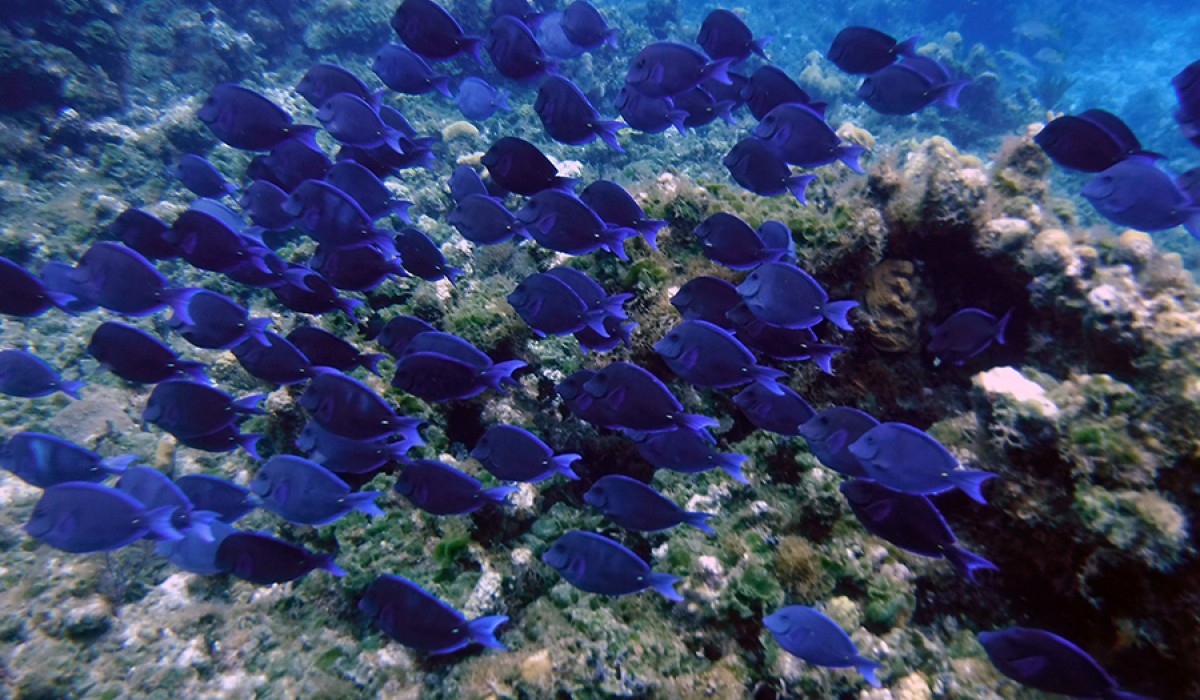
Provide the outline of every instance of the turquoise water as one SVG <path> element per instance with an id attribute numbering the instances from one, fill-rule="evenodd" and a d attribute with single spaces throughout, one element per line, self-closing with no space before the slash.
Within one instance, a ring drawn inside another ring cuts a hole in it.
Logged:
<path id="1" fill-rule="evenodd" d="M 1080 193 L 1093 176 L 1056 167 L 1031 138 L 1051 116 L 1102 108 L 1120 117 L 1172 175 L 1200 166 L 1200 152 L 1180 132 L 1171 78 L 1196 59 L 1200 16 L 1190 4 L 917 2 L 749 3 L 731 6 L 757 37 L 773 36 L 765 51 L 732 68 L 746 75 L 770 63 L 820 102 L 840 144 L 864 147 L 860 174 L 840 162 L 786 171 L 812 177 L 806 200 L 752 193 L 722 162 L 757 123 L 746 107 L 686 133 L 619 131 L 621 153 L 597 139 L 577 146 L 553 141 L 534 108 L 544 76 L 519 82 L 499 74 L 494 56 L 429 62 L 454 90 L 469 75 L 509 92 L 510 110 L 472 121 L 447 96 L 389 91 L 370 67 L 377 48 L 400 39 L 388 24 L 397 6 L 348 0 L 174 2 L 9 0 L 0 16 L 0 256 L 48 281 L 48 263 L 75 265 L 97 241 L 119 242 L 118 215 L 135 207 L 170 225 L 200 199 L 171 172 L 182 154 L 205 156 L 237 188 L 249 186 L 259 153 L 229 146 L 199 113 L 219 83 L 257 90 L 301 125 L 323 125 L 295 85 L 316 63 L 340 64 L 411 122 L 410 154 L 428 137 L 429 165 L 378 173 L 392 198 L 409 201 L 411 223 L 462 277 L 421 280 L 417 252 L 402 255 L 408 273 L 337 293 L 346 311 L 295 311 L 280 294 L 178 258 L 150 262 L 171 286 L 224 293 L 281 335 L 313 325 L 381 357 L 378 377 L 360 366 L 345 369 L 398 414 L 423 421 L 420 444 L 361 474 L 340 473 L 350 489 L 374 492 L 383 516 L 354 512 L 328 525 L 300 524 L 260 508 L 234 525 L 333 557 L 344 576 L 317 569 L 291 582 L 260 583 L 214 552 L 206 555 L 219 574 L 186 572 L 143 538 L 110 551 L 69 554 L 26 532 L 43 489 L 0 471 L 0 697 L 1054 698 L 1005 675 L 992 662 L 978 634 L 1017 626 L 1048 630 L 1072 642 L 1112 675 L 1111 687 L 1160 698 L 1196 698 L 1199 572 L 1191 526 L 1199 505 L 1195 474 L 1200 297 L 1193 278 L 1199 248 L 1181 226 L 1145 234 L 1106 221 Z M 802 436 L 771 432 L 733 398 L 746 387 L 698 384 L 654 346 L 683 321 L 671 299 L 688 280 L 707 275 L 738 285 L 751 273 L 714 262 L 693 231 L 718 211 L 789 230 L 790 260 L 837 300 L 855 301 L 848 331 L 818 320 L 816 342 L 833 346 L 831 373 L 794 354 L 751 353 L 816 412 L 841 405 L 918 428 L 962 468 L 992 472 L 981 503 L 939 486 L 930 497 L 963 548 L 995 564 L 971 582 L 944 559 L 920 555 L 869 532 L 838 489 L 850 476 L 830 468 Z M 0 349 L 30 351 L 66 379 L 87 382 L 78 398 L 0 396 L 0 438 L 36 430 L 109 456 L 132 455 L 170 479 L 202 473 L 247 486 L 276 455 L 314 456 L 301 434 L 318 409 L 303 400 L 316 373 L 307 364 L 295 383 L 266 382 L 239 353 L 189 344 L 167 311 L 50 310 L 2 318 Z M 529 197 L 503 193 L 481 160 L 503 136 L 534 143 L 577 187 L 605 178 L 625 187 L 661 231 L 576 255 L 527 238 L 482 246 L 450 222 L 456 206 L 446 181 L 459 164 L 483 174 L 507 211 L 524 217 Z M 143 413 L 155 385 L 120 378 L 87 351 L 102 322 L 129 323 L 206 368 L 213 385 L 237 398 L 263 393 L 262 410 L 224 425 L 259 439 L 257 453 L 191 448 Z M 737 469 L 661 468 L 630 424 L 586 418 L 560 387 L 570 376 L 623 362 L 646 369 L 679 399 L 683 411 L 712 418 L 712 450 L 745 457 Z M 530 431 L 557 453 L 577 453 L 574 481 L 559 473 L 462 515 L 433 515 L 393 488 L 413 459 L 437 460 L 493 487 L 505 485 L 474 452 L 486 430 L 505 423 Z M 908 115 L 879 114 L 857 95 L 863 77 L 844 74 L 825 55 L 835 35 L 850 24 L 876 27 L 945 65 L 952 80 L 970 80 L 955 108 L 936 103 Z M 693 44 L 712 3 L 595 3 L 619 39 L 557 64 L 605 119 L 618 119 L 615 102 L 637 52 L 656 40 Z M 561 265 L 588 273 L 608 295 L 625 294 L 628 342 L 585 354 L 577 330 L 541 337 L 509 297 L 523 280 Z M 391 383 L 403 360 L 388 350 L 380 330 L 403 315 L 465 340 L 514 376 L 442 399 L 428 394 Z M 497 648 L 422 649 L 359 602 L 379 575 L 403 576 L 469 619 L 502 615 Z M 610 537 L 656 571 L 678 577 L 679 603 L 651 590 L 588 592 L 541 559 L 561 536 L 575 529 Z M 877 689 L 853 668 L 825 668 L 786 651 L 763 618 L 792 604 L 819 609 L 879 668 Z M 712 537 L 688 525 L 653 533 L 623 527 L 584 499 L 597 480 L 615 474 L 647 483 L 686 510 L 711 514 Z M 969 308 L 1012 319 L 985 334 L 982 351 L 956 364 L 931 344 L 952 315 Z M 328 230 L 296 222 L 262 238 L 282 265 L 313 265 Z M 488 2 L 446 3 L 468 35 L 486 36 L 491 15 Z M 378 245 L 408 225 L 389 212 L 358 233 Z M 344 144 L 317 128 L 316 146 L 332 159 Z M 248 226 L 249 206 L 221 199 Z"/>

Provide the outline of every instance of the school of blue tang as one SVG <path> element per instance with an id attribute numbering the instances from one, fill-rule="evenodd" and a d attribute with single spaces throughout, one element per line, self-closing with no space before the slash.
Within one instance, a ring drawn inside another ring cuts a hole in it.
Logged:
<path id="1" fill-rule="evenodd" d="M 599 140 L 620 154 L 622 130 L 687 132 L 747 110 L 757 122 L 721 161 L 735 184 L 761 197 L 792 197 L 802 206 L 815 175 L 792 168 L 844 167 L 858 174 L 865 147 L 843 141 L 825 119 L 826 105 L 768 62 L 748 76 L 735 70 L 753 55 L 769 60 L 768 42 L 727 9 L 712 10 L 696 37 L 675 37 L 626 52 L 627 74 L 616 105 L 595 105 L 564 73 L 581 54 L 620 47 L 616 30 L 585 0 L 545 16 L 520 1 L 494 0 L 487 36 L 471 37 L 435 0 L 404 0 L 393 14 L 394 41 L 377 49 L 371 68 L 384 91 L 337 64 L 314 64 L 294 89 L 312 108 L 307 125 L 258 92 L 230 82 L 214 86 L 195 115 L 223 144 L 257 154 L 243 173 L 223 173 L 198 154 L 182 156 L 171 174 L 199 198 L 169 224 L 133 207 L 119 215 L 107 240 L 93 243 L 72 267 L 52 263 L 36 273 L 0 257 L 0 313 L 18 317 L 103 310 L 124 318 L 171 312 L 166 326 L 197 348 L 230 350 L 248 374 L 275 388 L 294 384 L 307 420 L 296 443 L 304 455 L 276 454 L 260 463 L 247 486 L 203 474 L 171 479 L 131 455 L 105 458 L 64 438 L 27 430 L 0 447 L 0 466 L 42 491 L 24 531 L 43 544 L 70 553 L 109 552 L 145 539 L 181 570 L 269 585 L 313 575 L 343 576 L 334 552 L 313 552 L 274 534 L 237 529 L 237 521 L 257 508 L 293 525 L 325 527 L 355 510 L 374 518 L 388 515 L 387 494 L 358 488 L 380 472 L 393 474 L 396 498 L 432 515 L 450 517 L 504 506 L 520 483 L 587 478 L 583 502 L 622 529 L 653 533 L 684 525 L 712 534 L 709 513 L 688 511 L 639 479 L 620 474 L 581 478 L 578 454 L 562 453 L 520 425 L 491 424 L 470 452 L 500 485 L 490 486 L 449 464 L 408 454 L 423 445 L 421 420 L 404 415 L 362 380 L 387 355 L 395 361 L 391 387 L 431 404 L 505 394 L 527 368 L 521 360 L 498 361 L 468 341 L 408 315 L 389 320 L 370 345 L 356 345 L 313 324 L 280 336 L 226 294 L 175 285 L 154 262 L 180 259 L 198 270 L 271 292 L 280 306 L 303 314 L 354 314 L 363 301 L 345 294 L 371 290 L 395 275 L 454 284 L 464 274 L 418 226 L 412 203 L 394 198 L 386 182 L 413 167 L 443 174 L 455 205 L 445 219 L 477 248 L 514 240 L 567 256 L 598 255 L 628 261 L 634 244 L 653 248 L 666 222 L 649 218 L 632 195 L 615 181 L 566 178 L 536 144 L 511 135 L 496 139 L 476 167 L 436 162 L 432 143 L 382 99 L 388 90 L 409 95 L 442 94 L 474 121 L 515 107 L 499 79 L 539 84 L 534 109 L 549 140 L 575 146 Z M 716 469 L 752 488 L 740 467 L 747 457 L 720 450 L 713 417 L 689 413 L 665 380 L 733 392 L 732 401 L 758 429 L 803 440 L 824 466 L 838 474 L 847 505 L 870 533 L 914 554 L 947 561 L 969 587 L 1005 573 L 962 546 L 930 496 L 957 489 L 983 508 L 992 472 L 966 468 L 929 432 L 848 406 L 813 407 L 786 385 L 786 363 L 810 360 L 831 376 L 860 302 L 832 298 L 795 256 L 790 229 L 781 221 L 747 222 L 730 212 L 717 212 L 693 230 L 704 257 L 739 274 L 740 283 L 697 275 L 672 296 L 680 319 L 652 346 L 671 376 L 625 361 L 565 376 L 553 388 L 575 418 L 619 435 L 656 468 L 690 474 Z M 1035 140 L 1058 166 L 1091 174 L 1080 193 L 1111 222 L 1149 232 L 1181 226 L 1200 237 L 1200 172 L 1169 177 L 1118 116 L 1096 109 L 1051 120 Z M 263 395 L 232 396 L 214 383 L 205 365 L 179 356 L 153 333 L 110 319 L 95 329 L 86 350 L 104 369 L 129 382 L 152 385 L 141 418 L 185 446 L 214 453 L 243 450 L 257 460 L 261 435 L 241 432 L 242 419 L 262 412 Z M 629 342 L 637 321 L 626 307 L 633 294 L 606 288 L 568 261 L 527 276 L 504 299 L 535 337 L 574 336 L 580 353 L 605 353 Z M 881 115 L 908 115 L 935 105 L 954 108 L 969 79 L 875 28 L 848 27 L 827 48 L 826 58 L 847 74 L 863 76 L 858 96 Z M 429 655 L 448 654 L 473 644 L 504 649 L 505 614 L 469 618 L 396 571 L 382 571 L 358 596 L 360 610 L 385 636 Z M 1025 686 L 1074 697 L 1134 698 L 1081 648 L 1045 630 L 1012 627 L 977 634 L 997 670 Z M 679 603 L 678 574 L 657 570 L 630 549 L 598 532 L 563 532 L 539 560 L 580 591 L 613 597 L 650 591 Z M 866 683 L 880 687 L 879 663 L 859 653 L 846 631 L 817 609 L 793 603 L 760 619 L 782 649 L 814 665 L 857 669 Z M 1014 310 L 963 308 L 935 327 L 927 348 L 940 361 L 958 366 L 1004 341 Z M 87 384 L 60 376 L 51 359 L 7 348 L 0 351 L 0 393 L 33 399 L 60 392 L 76 398 Z M 1197 61 L 1175 77 L 1178 126 L 1200 147 L 1200 66 Z M 317 245 L 306 264 L 280 259 L 277 248 L 305 236 Z M 437 64 L 463 55 L 476 62 L 475 76 L 442 75 Z M 327 154 L 315 139 L 321 130 L 339 144 Z"/>

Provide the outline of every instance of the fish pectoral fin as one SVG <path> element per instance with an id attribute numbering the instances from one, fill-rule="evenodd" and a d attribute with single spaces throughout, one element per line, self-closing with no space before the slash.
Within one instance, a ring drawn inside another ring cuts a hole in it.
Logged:
<path id="1" fill-rule="evenodd" d="M 1035 677 L 1043 672 L 1047 666 L 1047 659 L 1042 656 L 1033 656 L 1012 661 L 1012 666 L 1021 678 L 1027 679 Z"/>
<path id="2" fill-rule="evenodd" d="M 848 431 L 844 430 L 837 430 L 828 437 L 827 442 L 827 446 L 831 452 L 838 452 L 847 446 Z"/>

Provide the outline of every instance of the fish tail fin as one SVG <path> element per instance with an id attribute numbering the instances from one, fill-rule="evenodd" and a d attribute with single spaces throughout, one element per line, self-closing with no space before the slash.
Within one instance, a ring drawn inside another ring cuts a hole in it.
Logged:
<path id="1" fill-rule="evenodd" d="M 769 60 L 765 53 L 765 48 L 773 41 L 774 37 L 773 35 L 768 35 L 752 42 L 750 47 L 752 52 L 758 55 L 764 59 Z"/>
<path id="2" fill-rule="evenodd" d="M 987 501 L 982 492 L 982 485 L 988 481 L 998 476 L 994 473 L 983 471 L 976 471 L 961 469 L 954 469 L 947 474 L 948 480 L 957 488 L 977 502 L 986 505 Z"/>
<path id="3" fill-rule="evenodd" d="M 621 341 L 627 348 L 631 346 L 631 338 L 633 330 L 640 324 L 634 321 L 629 321 L 621 324 L 618 331 Z"/>
<path id="4" fill-rule="evenodd" d="M 810 174 L 805 174 L 789 177 L 786 182 L 787 190 L 798 200 L 801 205 L 807 205 L 806 192 L 807 187 L 817 176 Z"/>
<path id="5" fill-rule="evenodd" d="M 819 344 L 819 345 L 810 346 L 811 358 L 821 371 L 832 376 L 834 372 L 832 368 L 832 357 L 837 354 L 847 350 L 845 346 Z"/>
<path id="6" fill-rule="evenodd" d="M 354 320 L 355 317 L 353 311 L 358 307 L 363 306 L 364 302 L 360 300 L 343 297 L 338 297 L 336 303 L 336 308 L 344 313 L 349 319 Z"/>
<path id="7" fill-rule="evenodd" d="M 514 372 L 526 366 L 525 362 L 518 360 L 497 363 L 483 374 L 483 380 L 488 386 L 499 391 L 503 392 L 505 383 L 516 387 L 519 383 L 511 376 Z"/>
<path id="8" fill-rule="evenodd" d="M 724 58 L 713 61 L 706 65 L 702 71 L 702 79 L 707 78 L 711 78 L 724 85 L 732 85 L 732 81 L 727 72 L 733 62 L 733 58 Z"/>
<path id="9" fill-rule="evenodd" d="M 780 384 L 780 380 L 786 378 L 786 373 L 780 370 L 773 368 L 755 365 L 749 368 L 749 374 L 753 382 L 759 384 L 776 396 L 782 396 L 784 392 Z"/>
<path id="10" fill-rule="evenodd" d="M 384 511 L 374 502 L 375 498 L 382 496 L 381 492 L 373 491 L 352 493 L 346 497 L 346 504 L 353 509 L 364 513 L 369 516 L 376 517 L 385 515 Z"/>
<path id="11" fill-rule="evenodd" d="M 342 577 L 347 575 L 347 572 L 340 568 L 336 563 L 334 554 L 313 554 L 311 561 L 314 565 L 314 569 L 322 569 L 336 577 Z"/>
<path id="12" fill-rule="evenodd" d="M 681 413 L 674 416 L 674 424 L 679 428 L 691 430 L 702 434 L 709 437 L 709 441 L 715 441 L 709 436 L 706 430 L 711 427 L 716 427 L 720 422 L 710 417 L 695 414 Z"/>
<path id="13" fill-rule="evenodd" d="M 425 422 L 420 420 L 413 419 L 397 431 L 397 434 L 401 436 L 401 440 L 409 443 L 413 446 L 420 446 L 426 444 L 419 432 L 420 428 L 429 425 Z M 404 450 L 406 452 L 408 448 Z"/>
<path id="14" fill-rule="evenodd" d="M 617 138 L 618 131 L 628 125 L 621 121 L 608 121 L 602 120 L 595 123 L 595 132 L 597 136 L 609 146 L 619 153 L 624 153 L 624 149 L 620 145 Z"/>
<path id="15" fill-rule="evenodd" d="M 317 273 L 305 267 L 290 267 L 282 271 L 281 275 L 286 283 L 299 289 L 306 292 L 313 292 L 314 290 L 308 285 L 307 278 Z"/>
<path id="16" fill-rule="evenodd" d="M 506 615 L 480 617 L 467 622 L 467 633 L 471 640 L 483 646 L 504 650 L 508 649 L 496 637 L 496 629 L 510 620 Z"/>
<path id="17" fill-rule="evenodd" d="M 631 230 L 618 227 L 606 227 L 600 234 L 601 238 L 604 242 L 601 246 L 611 252 L 619 259 L 623 261 L 629 260 L 628 256 L 625 250 L 625 241 Z M 603 335 L 607 338 L 607 332 Z"/>
<path id="18" fill-rule="evenodd" d="M 173 363 L 176 370 L 183 373 L 196 382 L 207 384 L 211 382 L 206 373 L 208 366 L 202 363 L 194 361 L 180 361 Z"/>
<path id="19" fill-rule="evenodd" d="M 646 576 L 647 586 L 673 602 L 681 602 L 685 599 L 674 589 L 675 584 L 681 580 L 679 576 L 663 573 L 656 573 L 652 572 Z"/>
<path id="20" fill-rule="evenodd" d="M 141 458 L 137 455 L 128 454 L 111 457 L 101 460 L 99 465 L 101 469 L 110 474 L 121 474 Z"/>
<path id="21" fill-rule="evenodd" d="M 1010 308 L 997 323 L 996 331 L 994 335 L 994 338 L 997 343 L 1002 345 L 1005 344 L 1005 334 L 1006 328 L 1011 318 L 1014 309 Z"/>
<path id="22" fill-rule="evenodd" d="M 287 132 L 290 137 L 309 147 L 315 151 L 322 151 L 316 139 L 317 135 L 322 128 L 310 125 L 301 125 L 295 124 L 287 128 Z"/>
<path id="23" fill-rule="evenodd" d="M 87 386 L 87 382 L 72 380 L 62 380 L 59 384 L 59 390 L 71 397 L 75 399 L 80 399 L 79 392 L 83 387 Z"/>
<path id="24" fill-rule="evenodd" d="M 219 519 L 219 514 L 211 511 L 203 510 L 205 511 L 192 511 L 189 515 L 189 524 L 186 530 L 191 533 L 193 533 L 202 541 L 208 543 L 212 543 L 215 539 L 211 529 L 211 524 Z"/>
<path id="25" fill-rule="evenodd" d="M 249 318 L 246 323 L 246 333 L 248 337 L 253 339 L 262 346 L 267 347 L 270 343 L 266 335 L 266 330 L 271 324 L 271 319 L 267 318 Z"/>
<path id="26" fill-rule="evenodd" d="M 69 307 L 79 300 L 73 295 L 61 292 L 47 291 L 47 296 L 53 305 L 57 308 L 72 316 L 77 314 Z"/>
<path id="27" fill-rule="evenodd" d="M 934 101 L 945 105 L 951 108 L 958 108 L 958 100 L 962 89 L 971 83 L 969 79 L 968 80 L 955 81 L 942 85 L 935 89 L 934 93 L 937 97 Z"/>
<path id="28" fill-rule="evenodd" d="M 510 112 L 512 108 L 509 104 L 508 100 L 510 93 L 504 89 L 499 89 L 495 97 L 494 102 L 495 106 L 499 109 L 506 112 Z"/>
<path id="29" fill-rule="evenodd" d="M 863 174 L 864 171 L 858 160 L 867 150 L 865 147 L 855 144 L 844 144 L 839 146 L 835 149 L 835 153 L 838 159 L 849 168 L 856 173 Z"/>
<path id="30" fill-rule="evenodd" d="M 555 472 L 571 480 L 579 480 L 580 478 L 569 465 L 581 459 L 581 455 L 573 453 L 563 453 L 552 458 L 553 467 Z"/>
<path id="31" fill-rule="evenodd" d="M 951 563 L 960 574 L 964 576 L 972 583 L 977 583 L 974 573 L 977 569 L 992 570 L 998 570 L 998 566 L 978 555 L 954 546 L 945 547 L 944 554 L 945 558 Z"/>
<path id="32" fill-rule="evenodd" d="M 876 671 L 881 668 L 881 664 L 861 656 L 856 656 L 851 659 L 854 666 L 871 686 L 877 688 L 881 687 L 881 683 L 876 676 Z"/>
<path id="33" fill-rule="evenodd" d="M 683 512 L 684 519 L 683 523 L 690 525 L 708 534 L 713 535 L 717 534 L 711 526 L 707 524 L 707 520 L 715 516 L 713 514 L 701 512 L 689 512 Z"/>
<path id="34" fill-rule="evenodd" d="M 267 398 L 267 394 L 255 394 L 236 400 L 232 403 L 235 412 L 261 415 L 265 415 L 265 411 L 259 408 L 258 404 Z"/>
<path id="35" fill-rule="evenodd" d="M 1198 202 L 1197 207 L 1194 211 L 1183 224 L 1183 227 L 1195 238 L 1200 239 L 1200 202 Z"/>
<path id="36" fill-rule="evenodd" d="M 393 199 L 389 207 L 389 212 L 399 217 L 404 223 L 408 224 L 412 223 L 409 213 L 410 208 L 413 206 L 413 202 L 405 200 Z"/>
<path id="37" fill-rule="evenodd" d="M 162 300 L 167 306 L 171 308 L 174 317 L 179 319 L 184 325 L 194 325 L 194 321 L 190 315 L 188 308 L 191 300 L 201 290 L 196 288 L 173 288 L 165 290 L 162 294 Z"/>
<path id="38" fill-rule="evenodd" d="M 911 57 L 916 56 L 917 46 L 921 39 L 921 35 L 916 35 L 902 42 L 897 43 L 894 50 L 896 54 L 900 56 Z"/>
<path id="39" fill-rule="evenodd" d="M 449 266 L 445 266 L 443 271 L 445 278 L 449 281 L 452 286 L 456 286 L 456 280 L 464 273 L 463 269 Z"/>
<path id="40" fill-rule="evenodd" d="M 725 100 L 713 104 L 713 110 L 720 119 L 728 124 L 736 124 L 736 119 L 733 115 L 733 111 L 737 103 L 731 100 Z"/>
<path id="41" fill-rule="evenodd" d="M 747 455 L 736 453 L 720 454 L 717 460 L 718 466 L 737 482 L 747 485 L 751 484 L 741 470 L 741 465 L 748 459 Z"/>
<path id="42" fill-rule="evenodd" d="M 237 443 L 255 460 L 262 459 L 257 451 L 257 444 L 265 435 L 252 433 L 246 433 L 244 434 L 239 434 L 237 438 Z"/>
<path id="43" fill-rule="evenodd" d="M 618 37 L 620 29 L 612 28 L 606 34 L 603 43 L 616 50 L 620 49 Z"/>
<path id="44" fill-rule="evenodd" d="M 608 315 L 605 309 L 601 308 L 590 311 L 584 317 L 585 326 L 595 332 L 603 338 L 610 337 L 608 330 L 605 327 L 604 322 Z"/>
<path id="45" fill-rule="evenodd" d="M 481 47 L 481 39 L 476 37 L 464 36 L 460 48 L 472 58 L 476 63 L 482 67 L 483 63 L 480 51 Z"/>
<path id="46" fill-rule="evenodd" d="M 508 485 L 484 489 L 480 491 L 480 495 L 485 499 L 499 504 L 503 504 L 509 495 L 520 488 L 516 486 Z"/>
<path id="47" fill-rule="evenodd" d="M 690 116 L 688 112 L 684 110 L 672 110 L 667 113 L 667 117 L 672 126 L 674 126 L 681 135 L 686 136 L 687 132 L 686 119 Z"/>
<path id="48" fill-rule="evenodd" d="M 853 327 L 848 320 L 847 315 L 853 309 L 859 306 L 859 302 L 848 300 L 829 302 L 824 305 L 822 313 L 824 317 L 840 329 L 847 331 L 854 331 Z"/>
<path id="49" fill-rule="evenodd" d="M 605 313 L 619 319 L 626 319 L 627 315 L 623 308 L 624 304 L 633 298 L 634 295 L 630 293 L 622 293 L 609 296 L 604 300 L 602 308 Z M 609 337 L 606 333 L 604 337 Z"/>
<path id="50" fill-rule="evenodd" d="M 146 527 L 149 532 L 166 541 L 177 541 L 183 539 L 183 535 L 171 525 L 172 518 L 178 506 L 164 506 L 145 512 Z"/>
<path id="51" fill-rule="evenodd" d="M 378 363 L 387 356 L 377 353 L 361 353 L 356 359 L 356 364 L 373 374 L 379 376 Z"/>
<path id="52" fill-rule="evenodd" d="M 646 241 L 646 245 L 650 246 L 650 250 L 659 250 L 659 231 L 668 223 L 659 219 L 644 219 L 637 222 L 634 226 L 641 235 L 643 240 Z"/>
<path id="53" fill-rule="evenodd" d="M 453 97 L 450 87 L 450 80 L 449 76 L 434 76 L 431 81 L 432 87 L 438 92 L 447 98 L 452 99 Z"/>
<path id="54" fill-rule="evenodd" d="M 573 193 L 576 186 L 580 181 L 576 178 L 561 176 L 557 176 L 551 181 L 551 186 L 556 189 L 569 193 Z"/>

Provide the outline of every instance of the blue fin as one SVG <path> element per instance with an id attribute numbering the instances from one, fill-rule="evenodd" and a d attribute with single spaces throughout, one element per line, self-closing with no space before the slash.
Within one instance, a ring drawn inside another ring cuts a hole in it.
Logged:
<path id="1" fill-rule="evenodd" d="M 715 441 L 706 431 L 707 428 L 719 426 L 719 421 L 709 417 L 693 414 L 682 413 L 675 416 L 673 422 L 678 427 L 695 431 L 704 435 L 711 441 Z"/>
<path id="2" fill-rule="evenodd" d="M 876 670 L 881 668 L 880 664 L 861 656 L 855 656 L 852 660 L 855 667 L 870 685 L 877 688 L 882 686 L 875 674 Z"/>
<path id="3" fill-rule="evenodd" d="M 314 564 L 314 569 L 319 568 L 325 570 L 336 577 L 341 577 L 346 576 L 346 572 L 335 563 L 335 555 L 331 554 L 315 554 L 310 561 Z"/>
<path id="4" fill-rule="evenodd" d="M 798 200 L 801 205 L 807 205 L 806 196 L 806 187 L 817 177 L 811 174 L 805 174 L 796 176 L 789 177 L 786 182 L 787 190 Z"/>
<path id="5" fill-rule="evenodd" d="M 507 616 L 500 615 L 477 618 L 467 623 L 467 633 L 472 641 L 484 646 L 504 650 L 508 649 L 496 637 L 496 629 L 510 620 Z"/>
<path id="6" fill-rule="evenodd" d="M 947 479 L 956 487 L 978 503 L 988 504 L 982 493 L 982 485 L 988 481 L 998 476 L 991 472 L 956 469 L 946 474 Z"/>
<path id="7" fill-rule="evenodd" d="M 59 383 L 58 390 L 75 399 L 79 399 L 79 390 L 88 385 L 86 382 L 71 380 L 61 380 Z"/>
<path id="8" fill-rule="evenodd" d="M 595 132 L 598 137 L 608 145 L 619 153 L 624 153 L 624 149 L 620 145 L 617 139 L 617 134 L 619 130 L 627 126 L 624 122 L 618 121 L 602 121 L 595 122 Z"/>
<path id="9" fill-rule="evenodd" d="M 690 525 L 708 534 L 715 535 L 716 533 L 712 527 L 708 525 L 706 521 L 714 516 L 713 514 L 700 512 L 683 512 L 684 518 L 683 523 Z"/>
<path id="10" fill-rule="evenodd" d="M 163 506 L 144 513 L 146 527 L 149 532 L 166 541 L 177 541 L 183 539 L 183 535 L 174 528 L 171 523 L 173 516 L 177 510 L 177 506 Z"/>
<path id="11" fill-rule="evenodd" d="M 864 147 L 854 144 L 844 144 L 834 149 L 838 159 L 853 171 L 860 174 L 865 173 L 858 161 L 859 157 L 867 151 Z"/>
<path id="12" fill-rule="evenodd" d="M 842 300 L 843 301 L 827 302 L 822 309 L 822 313 L 825 318 L 841 329 L 847 331 L 854 331 L 853 327 L 849 322 L 847 318 L 848 312 L 860 305 L 858 301 Z"/>
<path id="13" fill-rule="evenodd" d="M 581 458 L 581 455 L 573 453 L 563 453 L 552 458 L 554 472 L 564 476 L 572 480 L 578 480 L 581 478 L 571 469 L 570 465 Z"/>
<path id="14" fill-rule="evenodd" d="M 101 469 L 110 474 L 121 474 L 141 458 L 137 455 L 127 454 L 103 459 L 99 464 Z"/>
<path id="15" fill-rule="evenodd" d="M 481 490 L 480 493 L 483 498 L 498 503 L 503 504 L 509 495 L 520 488 L 516 486 L 500 486 Z"/>
<path id="16" fill-rule="evenodd" d="M 917 45 L 921 39 L 921 35 L 916 35 L 902 42 L 897 43 L 894 49 L 895 53 L 900 56 L 907 56 L 909 57 L 916 56 Z"/>
<path id="17" fill-rule="evenodd" d="M 353 493 L 347 496 L 345 500 L 346 504 L 352 508 L 373 517 L 382 516 L 386 514 L 374 503 L 374 499 L 384 494 L 380 492 L 370 491 L 372 492 L 363 492 Z"/>
<path id="18" fill-rule="evenodd" d="M 741 465 L 748 459 L 747 455 L 736 453 L 728 453 L 719 455 L 718 461 L 720 468 L 737 481 L 745 485 L 750 485 L 750 483 L 741 470 Z"/>
<path id="19" fill-rule="evenodd" d="M 977 583 L 973 572 L 978 569 L 991 570 L 998 570 L 998 566 L 978 555 L 954 546 L 945 547 L 943 554 L 961 575 L 965 576 L 970 582 Z"/>
<path id="20" fill-rule="evenodd" d="M 685 599 L 674 589 L 674 585 L 681 580 L 680 577 L 669 574 L 652 572 L 645 578 L 648 586 L 668 599 L 674 602 L 681 602 Z"/>

